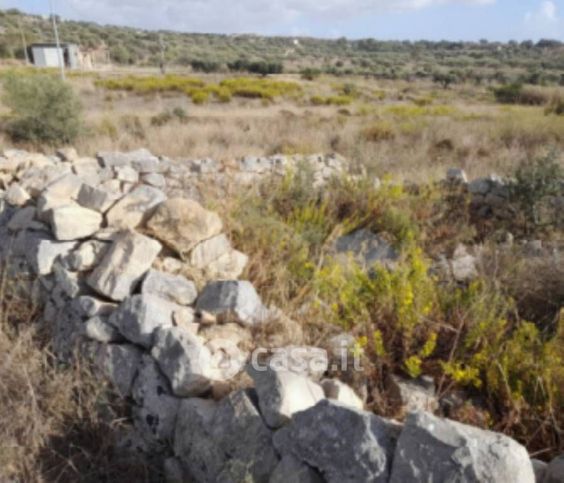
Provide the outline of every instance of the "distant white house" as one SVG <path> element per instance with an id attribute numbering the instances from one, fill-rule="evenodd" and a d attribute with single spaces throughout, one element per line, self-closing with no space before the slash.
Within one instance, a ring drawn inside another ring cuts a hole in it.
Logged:
<path id="1" fill-rule="evenodd" d="M 60 51 L 55 43 L 39 43 L 33 44 L 29 47 L 31 61 L 36 67 L 55 68 L 60 67 L 60 59 L 62 59 L 65 66 L 70 69 L 78 69 L 81 65 L 81 56 L 79 47 L 77 45 L 64 43 L 60 44 Z"/>

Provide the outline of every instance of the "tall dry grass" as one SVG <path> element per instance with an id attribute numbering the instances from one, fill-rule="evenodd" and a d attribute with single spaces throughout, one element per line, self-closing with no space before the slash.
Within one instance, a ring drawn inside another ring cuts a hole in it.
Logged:
<path id="1" fill-rule="evenodd" d="M 148 462 L 117 451 L 117 445 L 126 420 L 125 407 L 113 400 L 105 383 L 95 377 L 86 363 L 81 363 L 79 357 L 72 367 L 61 365 L 51 353 L 48 332 L 36 323 L 37 314 L 29 308 L 34 306 L 27 297 L 25 287 L 3 277 L 0 307 L 0 481 L 27 482 L 100 482 L 121 481 L 127 478 L 133 481 L 158 481 L 158 472 Z"/>

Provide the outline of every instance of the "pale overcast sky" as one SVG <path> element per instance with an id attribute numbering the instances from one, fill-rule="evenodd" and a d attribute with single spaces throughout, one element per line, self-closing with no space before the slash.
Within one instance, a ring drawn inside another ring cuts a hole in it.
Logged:
<path id="1" fill-rule="evenodd" d="M 261 0 L 53 0 L 55 11 L 64 18 L 153 29 L 166 29 L 189 32 L 235 33 L 253 33 L 277 35 L 300 35 L 320 37 L 377 38 L 383 39 L 476 40 L 483 38 L 502 41 L 547 38 L 564 40 L 564 0 Z M 15 7 L 24 11 L 43 14 L 48 12 L 49 0 L 0 0 L 1 8 Z"/>

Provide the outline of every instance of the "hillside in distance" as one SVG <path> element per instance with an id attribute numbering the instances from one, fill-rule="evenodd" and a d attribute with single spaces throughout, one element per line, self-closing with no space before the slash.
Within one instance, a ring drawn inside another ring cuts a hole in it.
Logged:
<path id="1" fill-rule="evenodd" d="M 320 39 L 304 37 L 269 37 L 253 35 L 192 34 L 167 31 L 154 31 L 84 22 L 71 21 L 60 19 L 61 41 L 76 43 L 87 49 L 104 45 L 108 47 L 113 63 L 122 65 L 145 66 L 158 66 L 161 58 L 161 45 L 164 45 L 166 64 L 180 66 L 191 66 L 197 70 L 212 71 L 240 70 L 236 61 L 257 62 L 274 62 L 283 65 L 285 72 L 299 72 L 306 68 L 315 69 L 325 73 L 349 75 L 359 74 L 390 78 L 423 78 L 432 76 L 439 72 L 452 74 L 463 80 L 494 80 L 499 82 L 514 81 L 548 84 L 564 83 L 564 43 L 546 39 L 535 43 L 531 41 L 502 43 L 483 40 L 478 42 L 382 41 L 371 39 Z M 28 43 L 53 41 L 52 25 L 47 17 L 26 14 L 12 8 L 11 10 L 0 10 L 0 59 L 23 59 L 22 33 Z"/>

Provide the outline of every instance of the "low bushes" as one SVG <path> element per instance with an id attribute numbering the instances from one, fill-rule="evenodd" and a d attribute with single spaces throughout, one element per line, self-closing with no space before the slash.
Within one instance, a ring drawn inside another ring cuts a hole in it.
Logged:
<path id="1" fill-rule="evenodd" d="M 58 144 L 74 142 L 81 130 L 82 120 L 80 103 L 70 85 L 63 82 L 57 77 L 45 74 L 25 76 L 11 74 L 4 78 L 3 85 L 4 89 L 3 102 L 11 111 L 4 128 L 13 141 L 26 141 L 34 143 Z"/>
<path id="2" fill-rule="evenodd" d="M 475 411 L 483 413 L 482 424 L 513 436 L 526 442 L 530 448 L 557 452 L 558 446 L 553 417 L 564 423 L 556 411 L 564 401 L 562 385 L 564 349 L 560 335 L 548 336 L 541 328 L 540 321 L 525 319 L 535 313 L 516 303 L 512 286 L 507 285 L 499 273 L 483 274 L 473 282 L 461 285 L 441 282 L 430 272 L 431 258 L 426 254 L 462 241 L 472 242 L 473 230 L 467 225 L 469 217 L 447 207 L 456 202 L 463 212 L 465 203 L 441 188 L 425 187 L 410 192 L 385 182 L 378 191 L 365 182 L 336 179 L 321 190 L 312 190 L 307 169 L 300 169 L 281 184 L 264 186 L 260 196 L 246 195 L 234 212 L 233 235 L 241 249 L 254 254 L 248 274 L 267 298 L 277 305 L 295 310 L 295 316 L 304 322 L 304 330 L 317 341 L 329 322 L 356 336 L 356 352 L 363 355 L 370 397 L 369 402 L 378 413 L 391 414 L 395 410 L 383 383 L 391 373 L 402 373 L 409 378 L 432 373 L 442 394 L 460 388 L 483 401 Z M 372 277 L 351 261 L 346 267 L 331 257 L 331 247 L 335 238 L 361 227 L 368 228 L 386 237 L 401 254 L 394 271 L 377 266 Z M 455 416 L 464 421 L 471 422 L 471 413 Z M 555 334 L 562 334 L 562 320 Z M 448 232 L 455 219 L 456 230 Z"/>

